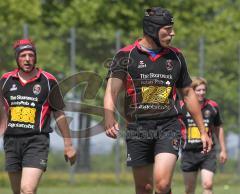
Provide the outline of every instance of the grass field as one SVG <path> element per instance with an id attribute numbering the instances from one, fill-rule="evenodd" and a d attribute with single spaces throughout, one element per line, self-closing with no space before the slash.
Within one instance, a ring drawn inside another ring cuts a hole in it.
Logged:
<path id="1" fill-rule="evenodd" d="M 77 187 L 75 186 L 71 188 L 72 187 L 60 187 L 56 188 L 50 187 L 40 187 L 38 191 L 38 194 L 134 194 L 134 190 L 133 186 L 129 185 L 117 186 L 108 186 L 100 185 L 96 186 L 92 185 L 94 186 L 86 186 L 88 187 L 83 186 Z M 239 193 L 240 187 L 240 186 L 231 186 L 227 189 L 226 185 L 219 185 L 214 188 L 214 193 L 219 194 L 234 194 Z M 176 186 L 178 187 L 173 187 L 173 193 L 176 194 L 184 194 L 184 190 L 183 186 Z M 0 188 L 0 193 L 3 194 L 12 194 L 9 188 Z M 201 188 L 198 187 L 196 194 L 201 194 Z"/>
<path id="2" fill-rule="evenodd" d="M 61 172 L 49 172 L 44 175 L 38 190 L 38 194 L 134 194 L 134 187 L 131 173 L 121 174 L 118 185 L 116 182 L 114 173 L 81 173 L 76 175 L 75 178 L 74 184 L 69 184 L 69 174 Z M 217 174 L 215 177 L 214 194 L 235 194 L 239 193 L 240 189 L 240 179 L 238 175 L 232 174 Z M 175 173 L 172 184 L 172 189 L 174 194 L 184 194 L 184 189 L 182 177 L 180 173 Z M 9 187 L 9 184 L 6 173 L 0 173 L 0 194 L 12 194 L 12 193 Z M 202 194 L 201 190 L 200 181 L 198 182 L 197 190 L 195 194 Z"/>

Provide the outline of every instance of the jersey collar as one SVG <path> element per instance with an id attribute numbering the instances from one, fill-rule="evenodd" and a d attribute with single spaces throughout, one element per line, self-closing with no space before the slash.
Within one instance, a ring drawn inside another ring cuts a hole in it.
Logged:
<path id="1" fill-rule="evenodd" d="M 36 76 L 35 76 L 31 79 L 26 82 L 25 84 L 29 83 L 38 79 L 40 76 L 43 70 L 41 68 L 37 68 L 38 72 Z M 18 68 L 14 70 L 12 76 L 12 77 L 16 78 L 20 80 L 19 78 L 19 74 L 18 74 L 20 70 L 18 69 L 20 68 Z"/>
<path id="2" fill-rule="evenodd" d="M 156 60 L 169 52 L 169 49 L 167 48 L 161 49 L 163 50 L 158 53 L 158 55 L 157 53 L 155 57 L 152 57 L 152 56 L 149 52 L 142 48 L 140 44 L 138 43 L 142 40 L 140 39 L 139 39 L 135 41 L 134 45 L 142 52 L 146 53 L 152 61 L 156 61 Z"/>

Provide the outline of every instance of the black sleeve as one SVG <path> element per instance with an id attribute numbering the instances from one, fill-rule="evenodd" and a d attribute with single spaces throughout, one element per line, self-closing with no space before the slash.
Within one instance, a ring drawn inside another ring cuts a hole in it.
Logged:
<path id="1" fill-rule="evenodd" d="M 178 55 L 181 65 L 181 68 L 179 78 L 176 83 L 176 87 L 179 88 L 184 88 L 190 86 L 190 85 L 192 82 L 192 81 L 188 72 L 186 63 L 184 58 L 182 54 L 180 52 Z"/>
<path id="2" fill-rule="evenodd" d="M 111 78 L 116 78 L 120 79 L 124 81 L 126 77 L 127 73 L 127 66 L 129 62 L 128 52 L 119 51 L 114 57 L 109 67 L 108 73 L 106 79 Z"/>
<path id="3" fill-rule="evenodd" d="M 50 107 L 51 107 L 53 111 L 62 110 L 63 110 L 65 106 L 63 98 L 59 85 L 56 80 L 51 80 L 50 83 L 50 88 L 51 86 L 49 97 L 48 101 L 49 100 Z"/>
<path id="4" fill-rule="evenodd" d="M 219 126 L 223 123 L 220 115 L 219 107 L 214 107 L 216 110 L 216 114 L 214 118 L 214 122 L 213 120 L 214 123 L 214 126 Z"/>

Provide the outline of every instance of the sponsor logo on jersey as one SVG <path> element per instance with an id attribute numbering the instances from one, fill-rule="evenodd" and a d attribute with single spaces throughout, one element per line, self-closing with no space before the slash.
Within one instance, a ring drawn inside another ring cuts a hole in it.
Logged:
<path id="1" fill-rule="evenodd" d="M 147 74 L 140 74 L 141 79 L 167 79 L 172 80 L 173 78 L 171 74 L 162 74 L 151 73 Z"/>
<path id="2" fill-rule="evenodd" d="M 167 85 L 169 86 L 171 84 L 170 81 L 167 81 L 166 84 Z"/>
<path id="3" fill-rule="evenodd" d="M 141 68 L 146 68 L 146 63 L 145 65 L 144 61 L 139 61 L 138 67 L 136 67 L 140 69 Z"/>
<path id="4" fill-rule="evenodd" d="M 142 87 L 142 103 L 158 103 L 169 104 L 169 96 L 172 89 L 171 87 L 159 86 L 149 86 L 147 87 Z"/>
<path id="5" fill-rule="evenodd" d="M 10 121 L 17 122 L 26 123 L 30 123 L 34 124 L 35 122 L 36 112 L 36 108 L 32 108 L 23 106 L 13 106 L 15 107 L 10 107 L 10 113 L 11 117 Z"/>
<path id="6" fill-rule="evenodd" d="M 35 84 L 33 87 L 33 93 L 36 95 L 40 94 L 41 90 L 41 86 L 39 84 Z"/>
<path id="7" fill-rule="evenodd" d="M 15 85 L 14 83 L 10 89 L 10 91 L 16 91 L 17 89 L 16 83 Z"/>
<path id="8" fill-rule="evenodd" d="M 204 113 L 204 117 L 207 118 L 209 118 L 211 116 L 211 112 L 208 110 L 207 109 Z"/>
<path id="9" fill-rule="evenodd" d="M 173 67 L 173 61 L 170 59 L 166 61 L 166 68 L 168 71 L 172 71 Z"/>

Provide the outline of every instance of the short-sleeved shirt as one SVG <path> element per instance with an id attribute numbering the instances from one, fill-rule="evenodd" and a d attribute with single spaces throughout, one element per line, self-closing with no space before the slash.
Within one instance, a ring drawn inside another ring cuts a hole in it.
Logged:
<path id="1" fill-rule="evenodd" d="M 215 142 L 216 144 L 213 134 L 215 127 L 219 127 L 222 123 L 222 120 L 220 115 L 219 108 L 218 104 L 214 101 L 209 99 L 205 99 L 204 103 L 201 106 L 201 110 L 204 122 L 205 128 L 205 129 L 208 133 L 209 137 L 211 137 L 215 146 Z M 183 148 L 185 150 L 192 150 L 196 149 L 198 150 L 202 149 L 202 145 L 200 133 L 197 126 L 194 121 L 189 112 L 188 113 L 184 107 L 183 110 L 183 120 L 185 124 L 186 128 L 183 128 L 182 134 L 184 139 L 185 139 L 185 144 Z"/>
<path id="2" fill-rule="evenodd" d="M 50 115 L 51 111 L 58 110 L 62 110 L 64 107 L 64 103 L 56 78 L 51 74 L 40 69 L 38 69 L 38 74 L 33 78 L 25 83 L 22 83 L 18 75 L 19 70 L 17 68 L 16 70 L 6 73 L 1 77 L 0 82 L 0 88 L 2 92 L 5 104 L 5 108 L 8 112 L 8 123 L 7 128 L 4 135 L 21 135 L 32 134 L 47 133 L 52 132 L 50 125 Z M 48 95 L 53 91 L 54 95 Z"/>
<path id="3" fill-rule="evenodd" d="M 158 120 L 173 117 L 179 114 L 178 110 L 176 107 L 176 88 L 184 88 L 190 86 L 191 82 L 192 82 L 189 75 L 184 57 L 179 49 L 171 47 L 162 49 L 154 58 L 150 53 L 143 49 L 138 40 L 133 44 L 125 47 L 119 50 L 115 56 L 110 66 L 107 78 L 116 78 L 120 79 L 124 82 L 125 90 L 125 118 L 130 122 L 134 122 L 138 120 L 150 120 L 154 119 Z"/>

